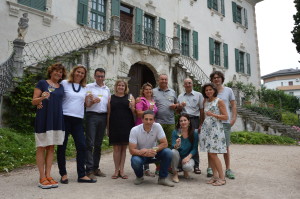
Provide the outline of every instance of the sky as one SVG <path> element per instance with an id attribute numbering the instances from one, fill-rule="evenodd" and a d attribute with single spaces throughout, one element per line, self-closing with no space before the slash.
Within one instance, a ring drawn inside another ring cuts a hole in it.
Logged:
<path id="1" fill-rule="evenodd" d="M 297 66 L 300 70 L 300 54 L 298 54 L 296 50 L 296 45 L 292 41 L 292 32 L 294 25 L 293 15 L 297 12 L 293 2 L 295 0 L 264 0 L 258 3 L 255 7 L 256 11 L 256 16 L 257 28 L 260 62 L 261 76 L 266 75 L 270 73 L 275 72 L 282 69 L 296 68 Z"/>

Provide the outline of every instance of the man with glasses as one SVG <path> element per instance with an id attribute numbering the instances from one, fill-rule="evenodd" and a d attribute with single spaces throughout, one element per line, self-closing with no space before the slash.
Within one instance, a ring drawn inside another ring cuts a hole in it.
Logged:
<path id="1" fill-rule="evenodd" d="M 104 177 L 106 176 L 99 168 L 100 161 L 101 155 L 101 148 L 106 126 L 107 122 L 107 109 L 108 101 L 110 97 L 110 91 L 108 87 L 104 84 L 105 76 L 105 70 L 102 68 L 97 68 L 94 73 L 95 82 L 87 85 L 86 89 L 87 93 L 86 102 L 86 143 L 87 147 L 86 164 L 86 168 L 87 176 L 92 179 L 96 179 L 95 175 L 96 176 Z"/>
<path id="2" fill-rule="evenodd" d="M 204 118 L 203 117 L 203 99 L 204 99 L 201 93 L 193 90 L 193 81 L 189 78 L 184 79 L 184 84 L 185 92 L 181 93 L 178 97 L 178 102 L 179 106 L 178 107 L 178 111 L 184 113 L 188 114 L 190 118 L 192 127 L 195 129 L 199 129 L 198 133 L 199 131 L 200 133 L 200 123 L 202 123 Z M 193 157 L 193 158 L 195 162 L 194 169 L 194 173 L 199 174 L 201 174 L 201 170 L 199 168 L 199 162 L 200 162 L 198 149 L 197 152 Z M 199 121 L 201 120 L 202 122 Z"/>
<path id="3" fill-rule="evenodd" d="M 229 151 L 230 140 L 231 126 L 233 126 L 236 120 L 237 113 L 236 106 L 235 97 L 233 92 L 231 88 L 223 86 L 223 85 L 225 78 L 223 73 L 219 71 L 214 71 L 214 72 L 210 74 L 210 78 L 211 82 L 215 84 L 217 88 L 218 92 L 218 93 L 217 97 L 223 100 L 226 106 L 226 110 L 229 116 L 228 120 L 224 121 L 222 121 L 224 129 L 226 141 L 227 149 L 227 153 L 224 153 L 224 158 L 226 167 L 225 176 L 230 179 L 235 179 L 235 175 L 234 174 L 230 168 L 230 149 Z M 210 163 L 207 169 L 207 177 L 212 177 L 213 175 L 212 170 L 210 167 Z M 230 110 L 231 107 L 231 112 Z"/>

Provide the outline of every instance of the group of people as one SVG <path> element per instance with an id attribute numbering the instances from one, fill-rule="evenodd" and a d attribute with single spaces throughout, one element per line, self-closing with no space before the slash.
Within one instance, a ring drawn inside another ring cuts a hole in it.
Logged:
<path id="1" fill-rule="evenodd" d="M 202 88 L 202 93 L 193 90 L 193 83 L 190 78 L 184 79 L 185 92 L 177 96 L 174 90 L 168 87 L 168 76 L 164 74 L 159 75 L 158 87 L 154 88 L 150 83 L 145 83 L 141 89 L 140 96 L 136 99 L 129 93 L 128 84 L 123 80 L 116 80 L 114 87 L 114 94 L 110 94 L 110 90 L 105 84 L 105 69 L 97 68 L 94 72 L 94 83 L 87 84 L 87 71 L 84 65 L 76 65 L 70 72 L 66 81 L 66 68 L 59 62 L 48 67 L 47 74 L 47 80 L 40 80 L 37 84 L 33 95 L 32 104 L 37 106 L 37 111 L 35 124 L 36 158 L 40 176 L 38 186 L 45 189 L 58 187 L 58 182 L 51 177 L 51 170 L 54 154 L 54 146 L 57 145 L 57 162 L 61 177 L 60 182 L 68 185 L 68 177 L 66 167 L 66 151 L 69 134 L 73 137 L 76 148 L 76 154 L 78 182 L 83 183 L 95 183 L 97 180 L 96 176 L 103 177 L 107 176 L 99 168 L 101 156 L 101 145 L 106 131 L 109 138 L 109 144 L 113 146 L 113 159 L 115 168 L 111 178 L 116 179 L 120 178 L 127 179 L 124 169 L 127 146 L 131 155 L 131 164 L 136 176 L 134 184 L 141 184 L 144 180 L 143 176 L 152 176 L 159 175 L 158 184 L 169 186 L 175 186 L 167 177 L 169 172 L 173 173 L 172 182 L 179 183 L 178 172 L 184 171 L 184 178 L 190 179 L 189 171 L 200 175 L 198 147 L 200 143 L 200 150 L 208 153 L 208 160 L 207 177 L 212 177 L 207 183 L 217 186 L 226 184 L 225 176 L 232 179 L 236 178 L 230 168 L 229 146 L 230 142 L 230 127 L 234 124 L 236 117 L 236 108 L 234 96 L 231 89 L 223 86 L 224 76 L 220 71 L 215 71 L 210 75 L 211 83 L 205 84 Z M 217 155 L 223 152 L 226 166 L 225 175 L 223 172 L 221 162 Z M 153 174 L 149 168 L 150 163 L 156 163 L 156 170 Z M 181 113 L 175 127 L 175 112 Z"/>

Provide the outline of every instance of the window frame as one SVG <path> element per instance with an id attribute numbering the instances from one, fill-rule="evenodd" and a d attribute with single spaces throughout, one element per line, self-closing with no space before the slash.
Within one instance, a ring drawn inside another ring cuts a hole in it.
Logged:
<path id="1" fill-rule="evenodd" d="M 143 36 L 144 44 L 150 46 L 155 46 L 155 27 L 156 17 L 154 17 L 150 15 L 145 13 L 143 17 Z"/>
<path id="2" fill-rule="evenodd" d="M 106 15 L 107 1 L 105 0 L 91 0 L 91 7 L 89 13 L 90 11 L 90 15 L 89 26 L 94 29 L 101 31 L 106 31 Z M 96 5 L 96 7 L 93 6 Z M 95 19 L 94 17 L 95 15 Z"/>
<path id="3" fill-rule="evenodd" d="M 186 56 L 190 56 L 190 30 L 189 30 L 185 28 L 181 28 L 181 54 Z"/>

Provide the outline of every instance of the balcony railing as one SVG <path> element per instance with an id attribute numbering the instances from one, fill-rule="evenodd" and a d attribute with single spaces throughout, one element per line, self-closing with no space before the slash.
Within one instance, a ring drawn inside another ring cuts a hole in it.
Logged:
<path id="1" fill-rule="evenodd" d="M 0 64 L 0 96 L 2 96 L 11 86 L 12 88 L 13 80 L 12 82 L 13 76 L 13 68 L 14 56 L 15 52 L 13 50 L 13 52 L 9 58 L 4 63 Z"/>
<path id="2" fill-rule="evenodd" d="M 163 34 L 162 34 L 155 30 L 151 31 L 150 30 L 146 30 L 140 25 L 135 26 L 132 24 L 122 21 L 120 23 L 120 40 L 124 42 L 135 43 L 142 44 L 159 50 L 167 53 L 171 53 L 172 51 L 173 46 L 173 42 L 172 38 L 169 37 Z"/>
<path id="3" fill-rule="evenodd" d="M 48 37 L 35 41 L 27 43 L 24 48 L 24 66 L 27 66 L 41 62 L 54 58 L 58 56 L 62 56 L 73 51 L 75 51 L 100 42 L 109 38 L 110 36 L 108 33 L 99 31 L 88 27 L 81 27 L 76 29 L 64 32 Z"/>

